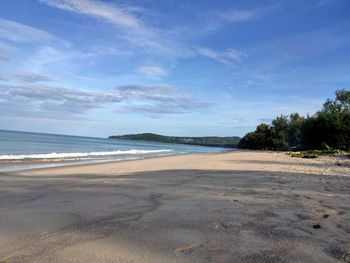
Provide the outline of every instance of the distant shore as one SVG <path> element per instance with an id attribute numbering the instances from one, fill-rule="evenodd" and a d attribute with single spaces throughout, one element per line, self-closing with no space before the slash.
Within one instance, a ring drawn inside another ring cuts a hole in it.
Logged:
<path id="1" fill-rule="evenodd" d="M 332 157 L 322 157 L 315 159 L 292 158 L 283 153 L 247 151 L 237 151 L 214 154 L 190 154 L 138 160 L 38 169 L 16 172 L 0 173 L 1 212 L 0 217 L 0 261 L 11 262 L 202 262 L 326 262 L 346 261 L 350 256 L 350 223 L 350 173 L 349 160 Z"/>
<path id="2" fill-rule="evenodd" d="M 150 133 L 142 133 L 138 134 L 115 135 L 109 136 L 109 139 L 128 140 L 146 142 L 154 142 L 172 144 L 177 144 L 199 146 L 211 147 L 230 148 L 236 148 L 241 138 L 237 136 L 223 137 L 215 136 L 193 137 L 171 136 L 166 136 L 158 134 Z"/>

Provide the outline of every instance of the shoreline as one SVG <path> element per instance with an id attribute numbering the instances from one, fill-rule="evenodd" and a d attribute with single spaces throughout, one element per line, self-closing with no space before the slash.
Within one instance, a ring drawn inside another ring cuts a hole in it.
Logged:
<path id="1" fill-rule="evenodd" d="M 0 174 L 3 173 L 14 173 L 18 172 L 27 171 L 46 169 L 50 169 L 74 167 L 89 166 L 100 165 L 112 163 L 129 162 L 129 161 L 144 160 L 156 158 L 170 157 L 175 156 L 187 155 L 206 154 L 221 154 L 219 153 L 176 153 L 172 154 L 159 156 L 153 156 L 137 157 L 125 159 L 101 159 L 79 160 L 36 160 L 11 161 L 0 161 L 0 169 L 1 165 L 5 165 L 18 164 L 18 169 L 12 170 L 0 170 Z M 35 167 L 28 168 L 25 166 L 30 166 L 32 165 Z"/>
<path id="2" fill-rule="evenodd" d="M 43 160 L 8 160 L 0 161 L 0 173 L 18 172 L 22 171 L 42 169 L 52 169 L 64 167 L 72 167 L 79 166 L 96 165 L 103 164 L 124 162 L 140 160 L 144 160 L 156 158 L 172 157 L 186 155 L 210 155 L 223 154 L 238 151 L 245 151 L 243 150 L 235 148 L 231 150 L 224 150 L 221 152 L 214 152 L 192 153 L 174 153 L 159 155 L 154 155 L 138 157 L 133 157 L 122 159 L 102 159 L 92 158 L 88 160 L 81 159 L 77 160 L 62 159 L 56 160 L 45 159 Z M 17 165 L 18 168 L 7 170 L 1 168 L 7 165 L 10 167 Z M 28 168 L 27 166 L 33 166 Z"/>
<path id="3" fill-rule="evenodd" d="M 31 262 L 156 262 L 192 263 L 218 262 L 334 262 L 350 256 L 350 167 L 347 162 L 331 157 L 321 157 L 317 159 L 303 159 L 293 158 L 279 152 L 238 150 L 233 152 L 177 155 L 115 162 L 35 169 L 16 172 L 0 173 L 0 192 L 2 200 L 0 207 L 0 261 Z"/>
<path id="4" fill-rule="evenodd" d="M 278 151 L 258 150 L 236 149 L 231 151 L 216 152 L 210 153 L 176 153 L 158 156 L 150 156 L 135 158 L 116 160 L 110 160 L 106 159 L 95 162 L 89 162 L 83 163 L 79 162 L 63 165 L 48 167 L 39 167 L 27 169 L 23 169 L 14 171 L 4 171 L 0 173 L 13 173 L 56 172 L 60 171 L 66 173 L 71 172 L 75 172 L 79 170 L 85 171 L 94 168 L 98 171 L 107 167 L 116 167 L 121 166 L 130 168 L 134 164 L 136 165 L 141 164 L 143 166 L 151 161 L 150 165 L 157 167 L 157 161 L 161 162 L 165 160 L 167 163 L 180 160 L 181 159 L 188 159 L 188 161 L 193 161 L 193 159 L 201 159 L 201 157 L 209 160 L 219 156 L 218 160 L 227 155 L 236 154 L 243 155 L 241 154 L 265 155 L 272 155 L 275 157 L 283 158 L 285 160 L 294 161 L 300 165 L 309 164 L 320 165 L 319 169 L 309 169 L 307 172 L 308 175 L 312 170 L 312 173 L 316 173 L 325 174 L 325 171 L 331 171 L 330 169 L 321 167 L 325 162 L 329 166 L 333 166 L 333 168 L 339 168 L 338 171 L 344 169 L 350 168 L 350 160 L 346 160 L 344 166 L 339 166 L 339 163 L 344 161 L 344 159 L 338 156 L 323 156 L 313 159 L 308 159 L 291 157 L 286 154 L 288 152 Z M 217 170 L 219 167 L 215 165 L 209 169 Z M 204 161 L 200 163 L 202 167 Z M 177 169 L 182 169 L 182 167 L 177 167 Z M 267 168 L 264 165 L 262 169 Z M 340 172 L 341 174 L 345 173 Z"/>

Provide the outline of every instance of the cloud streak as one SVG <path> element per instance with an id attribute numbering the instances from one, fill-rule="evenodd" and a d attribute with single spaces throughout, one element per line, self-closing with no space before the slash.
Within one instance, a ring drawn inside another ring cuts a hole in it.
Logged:
<path id="1" fill-rule="evenodd" d="M 138 29 L 143 26 L 140 20 L 134 15 L 130 13 L 130 9 L 123 8 L 107 3 L 90 0 L 41 0 L 41 2 L 53 7 L 76 13 L 80 14 L 94 17 L 114 24 L 120 27 L 125 28 Z"/>
<path id="2" fill-rule="evenodd" d="M 197 53 L 202 56 L 205 57 L 215 60 L 222 63 L 227 64 L 235 62 L 241 62 L 242 58 L 247 56 L 243 53 L 231 48 L 226 49 L 225 51 L 221 52 L 208 48 L 204 47 L 200 47 L 198 48 L 197 49 Z"/>
<path id="3" fill-rule="evenodd" d="M 226 25 L 236 23 L 244 23 L 257 20 L 267 15 L 273 11 L 280 8 L 280 4 L 274 4 L 272 5 L 258 8 L 244 9 L 232 9 L 216 11 L 211 11 L 206 13 L 204 17 L 205 19 L 204 27 L 204 32 L 213 31 L 218 29 Z"/>
<path id="4" fill-rule="evenodd" d="M 137 85 L 119 86 L 111 90 L 105 91 L 80 90 L 61 87 L 57 87 L 38 85 L 0 85 L 1 108 L 7 110 L 4 112 L 11 112 L 11 109 L 26 108 L 33 110 L 36 114 L 41 113 L 44 115 L 51 113 L 55 116 L 66 114 L 74 115 L 79 114 L 85 114 L 92 110 L 102 108 L 108 108 L 113 109 L 117 112 L 134 112 L 158 114 L 180 114 L 205 108 L 212 106 L 212 104 L 197 101 L 191 97 L 186 95 L 176 95 L 176 87 L 165 85 L 159 85 L 147 86 Z"/>
<path id="5" fill-rule="evenodd" d="M 168 75 L 168 72 L 163 68 L 159 66 L 142 66 L 137 69 L 137 71 L 143 74 L 151 76 L 164 76 Z"/>
<path id="6" fill-rule="evenodd" d="M 217 51 L 206 48 L 198 48 L 197 50 L 191 46 L 187 45 L 180 39 L 177 31 L 166 30 L 149 26 L 146 20 L 139 17 L 138 14 L 140 10 L 135 7 L 108 3 L 94 0 L 41 0 L 39 1 L 49 6 L 70 12 L 91 17 L 114 25 L 120 29 L 118 37 L 126 41 L 134 47 L 140 47 L 146 53 L 153 54 L 160 54 L 177 58 L 188 58 L 198 56 L 202 56 L 216 60 L 226 64 L 234 61 L 239 63 L 244 55 L 236 50 L 229 48 L 222 52 Z M 251 20 L 258 18 L 261 10 L 229 10 L 231 11 L 219 12 L 211 14 L 215 19 L 211 22 L 220 24 Z M 163 76 L 168 75 L 166 71 L 160 67 L 156 66 L 146 66 L 138 68 L 138 71 L 149 76 Z M 143 14 L 147 16 L 147 11 L 142 10 Z"/>
<path id="7" fill-rule="evenodd" d="M 50 81 L 54 80 L 54 78 L 50 76 L 37 73 L 31 72 L 27 72 L 23 73 L 19 73 L 15 75 L 16 78 L 21 81 L 29 83 L 32 83 L 44 81 Z"/>
<path id="8" fill-rule="evenodd" d="M 16 22 L 10 20 L 0 19 L 0 38 L 6 39 L 11 41 L 23 43 L 46 43 L 56 39 L 54 36 L 46 32 L 33 27 Z"/>
<path id="9" fill-rule="evenodd" d="M 9 47 L 0 43 L 0 61 L 3 60 L 7 60 L 11 58 L 11 52 Z"/>
<path id="10" fill-rule="evenodd" d="M 230 11 L 222 12 L 218 13 L 218 18 L 219 16 L 220 20 L 227 22 L 239 22 L 253 20 L 257 18 L 258 16 L 258 14 L 256 10 L 228 10 Z"/>
<path id="11" fill-rule="evenodd" d="M 259 18 L 260 14 L 255 10 L 225 10 L 227 11 L 222 11 L 210 12 L 206 14 L 204 20 L 205 18 L 204 29 L 203 27 L 204 32 L 213 31 L 214 31 L 222 27 L 227 24 L 234 23 L 239 23 L 251 21 Z"/>
<path id="12" fill-rule="evenodd" d="M 143 48 L 144 52 L 149 52 L 167 55 L 173 57 L 189 57 L 194 55 L 194 52 L 172 37 L 167 31 L 148 26 L 146 22 L 137 15 L 140 11 L 140 8 L 129 6 L 123 6 L 113 3 L 114 4 L 93 0 L 40 0 L 40 2 L 52 7 L 82 15 L 88 16 L 114 25 L 121 30 L 119 31 L 118 37 L 126 41 L 134 46 Z M 141 11 L 147 15 L 147 11 L 143 10 Z"/>

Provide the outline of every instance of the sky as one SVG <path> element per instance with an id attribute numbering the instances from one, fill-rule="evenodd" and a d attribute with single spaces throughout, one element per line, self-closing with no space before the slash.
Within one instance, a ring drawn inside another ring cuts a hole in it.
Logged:
<path id="1" fill-rule="evenodd" d="M 241 136 L 262 122 L 269 122 L 278 115 L 297 112 L 303 115 L 314 114 L 327 98 L 333 98 L 336 90 L 350 88 L 350 0 L 217 0 L 137 0 L 133 1 L 73 0 L 0 0 L 0 129 L 105 137 L 114 134 L 153 132 L 167 135 L 190 136 L 216 135 L 221 136 Z"/>

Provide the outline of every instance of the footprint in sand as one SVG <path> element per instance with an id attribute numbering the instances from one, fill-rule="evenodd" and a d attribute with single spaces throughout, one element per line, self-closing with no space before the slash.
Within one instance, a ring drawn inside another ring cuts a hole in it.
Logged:
<path id="1" fill-rule="evenodd" d="M 218 230 L 219 229 L 228 229 L 229 227 L 228 225 L 222 222 L 215 222 L 214 224 L 213 222 L 214 228 Z"/>
<path id="2" fill-rule="evenodd" d="M 323 214 L 322 217 L 323 219 L 327 219 L 329 216 L 329 214 Z"/>
<path id="3" fill-rule="evenodd" d="M 224 229 L 222 230 L 231 229 L 239 229 L 241 226 L 238 224 L 231 222 L 215 222 L 213 223 L 214 229 L 219 230 Z"/>
<path id="4" fill-rule="evenodd" d="M 313 227 L 315 229 L 320 229 L 321 227 L 321 225 L 319 224 L 314 224 Z"/>
<path id="5" fill-rule="evenodd" d="M 193 253 L 195 250 L 203 248 L 205 246 L 202 244 L 193 244 L 195 245 L 186 246 L 177 248 L 176 250 L 175 248 L 175 252 L 176 256 L 188 255 Z"/>

